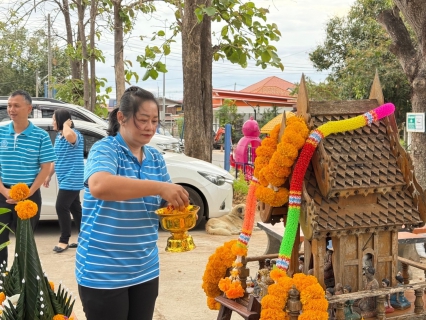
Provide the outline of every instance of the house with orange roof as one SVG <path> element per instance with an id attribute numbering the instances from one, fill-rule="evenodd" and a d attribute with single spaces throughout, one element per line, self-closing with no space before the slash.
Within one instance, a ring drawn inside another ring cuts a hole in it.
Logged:
<path id="1" fill-rule="evenodd" d="M 294 84 L 280 78 L 272 76 L 249 86 L 239 91 L 235 91 L 218 89 L 213 89 L 213 111 L 218 110 L 223 105 L 225 100 L 234 100 L 238 109 L 238 113 L 244 114 L 247 119 L 251 116 L 256 117 L 267 109 L 271 109 L 273 107 L 278 107 L 281 112 L 292 110 L 296 103 L 296 97 L 291 96 L 291 92 L 296 86 Z"/>

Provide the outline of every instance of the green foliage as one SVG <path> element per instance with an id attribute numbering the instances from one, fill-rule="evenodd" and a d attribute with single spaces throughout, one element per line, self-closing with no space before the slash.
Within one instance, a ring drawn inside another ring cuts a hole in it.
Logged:
<path id="1" fill-rule="evenodd" d="M 31 31 L 17 24 L 12 23 L 8 24 L 0 24 L 0 72 L 1 76 L 0 85 L 0 95 L 8 95 L 15 90 L 20 89 L 28 91 L 32 96 L 36 96 L 36 75 L 38 70 L 39 79 L 44 78 L 47 74 L 47 36 L 44 30 L 39 30 Z M 53 41 L 52 48 L 53 55 L 52 82 L 61 81 L 70 75 L 70 69 L 69 62 L 64 50 L 62 49 Z M 39 96 L 43 94 L 43 86 L 40 82 L 39 89 Z"/>
<path id="2" fill-rule="evenodd" d="M 219 126 L 224 128 L 226 124 L 231 124 L 231 138 L 233 143 L 237 143 L 242 136 L 243 115 L 236 112 L 238 111 L 237 107 L 234 100 L 225 99 L 223 104 L 218 110 L 215 114 L 215 116 L 219 121 Z"/>
<path id="3" fill-rule="evenodd" d="M 260 129 L 279 114 L 283 112 L 280 112 L 280 108 L 276 106 L 271 107 L 273 108 L 269 108 L 265 109 L 262 115 L 261 119 L 257 119 L 258 124 Z"/>
<path id="4" fill-rule="evenodd" d="M 385 99 L 395 104 L 397 111 L 396 116 L 399 123 L 404 121 L 405 113 L 411 109 L 410 96 L 410 85 L 397 59 L 389 50 L 390 40 L 385 30 L 376 20 L 377 14 L 386 9 L 391 9 L 393 4 L 391 0 L 356 0 L 345 18 L 334 17 L 326 24 L 326 38 L 323 44 L 310 53 L 310 58 L 316 68 L 321 71 L 326 70 L 331 71 L 326 84 L 315 90 L 324 92 L 324 88 L 328 87 L 332 97 L 338 92 L 338 98 L 343 100 L 352 99 L 363 99 L 368 98 L 375 72 L 378 71 Z"/>
<path id="5" fill-rule="evenodd" d="M 57 91 L 55 98 L 70 103 L 81 106 L 84 106 L 84 85 L 83 80 L 79 79 L 66 79 L 63 83 L 57 84 L 54 86 Z M 103 78 L 96 78 L 96 102 L 94 112 L 99 116 L 103 118 L 108 118 L 108 110 L 104 107 L 105 103 L 109 98 L 109 94 L 113 89 L 110 87 L 105 87 L 106 85 L 107 79 Z M 101 94 L 101 90 L 105 90 L 105 94 Z"/>
<path id="6" fill-rule="evenodd" d="M 335 100 L 339 100 L 340 98 L 337 86 L 336 86 L 335 82 L 322 82 L 316 83 L 308 77 L 305 77 L 305 81 L 306 87 L 308 92 L 309 100 L 320 101 Z M 290 93 L 293 95 L 297 95 L 299 91 L 299 83 L 296 83 L 296 88 Z"/>
<path id="7" fill-rule="evenodd" d="M 247 195 L 248 193 L 249 188 L 249 184 L 245 179 L 244 173 L 240 170 L 238 174 L 237 180 L 236 178 L 233 183 L 233 187 L 234 193 L 243 195 Z"/>
<path id="8" fill-rule="evenodd" d="M 178 131 L 179 137 L 182 137 L 183 136 L 184 124 L 184 118 L 182 117 L 180 117 L 176 119 L 176 122 L 178 127 Z"/>
<path id="9" fill-rule="evenodd" d="M 200 24 L 206 15 L 212 19 L 212 23 L 219 23 L 222 27 L 219 34 L 212 33 L 216 38 L 221 39 L 219 43 L 213 47 L 213 58 L 216 62 L 220 59 L 226 59 L 235 64 L 238 64 L 244 68 L 248 66 L 248 60 L 253 59 L 257 65 L 264 69 L 268 66 L 272 66 L 284 70 L 284 67 L 277 53 L 277 48 L 270 43 L 280 40 L 281 33 L 275 23 L 270 24 L 266 23 L 269 10 L 264 8 L 257 8 L 254 2 L 242 2 L 238 0 L 213 0 L 210 7 L 202 5 L 195 9 L 195 13 Z M 145 80 L 151 78 L 155 80 L 158 76 L 159 72 L 167 72 L 166 66 L 160 62 L 163 56 L 170 54 L 170 47 L 171 43 L 175 42 L 174 38 L 180 33 L 182 20 L 181 11 L 183 5 L 181 1 L 168 1 L 167 2 L 177 6 L 175 15 L 177 22 L 169 26 L 168 38 L 165 31 L 161 30 L 153 33 L 152 41 L 160 37 L 164 43 L 160 46 L 146 46 L 144 54 L 138 56 L 137 60 L 146 71 L 142 79 Z"/>

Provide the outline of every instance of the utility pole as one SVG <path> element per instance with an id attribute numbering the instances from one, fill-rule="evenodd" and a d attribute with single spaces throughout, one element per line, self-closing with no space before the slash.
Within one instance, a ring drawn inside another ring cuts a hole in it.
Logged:
<path id="1" fill-rule="evenodd" d="M 51 80 L 52 78 L 52 59 L 51 40 L 51 27 L 50 14 L 48 14 L 48 84 L 47 88 L 48 92 L 48 98 L 52 98 Z"/>
<path id="2" fill-rule="evenodd" d="M 36 70 L 36 97 L 38 97 L 39 85 L 38 87 L 39 83 L 39 79 L 37 78 L 39 78 L 38 74 L 38 70 Z"/>
<path id="3" fill-rule="evenodd" d="M 163 120 L 165 126 L 165 110 L 166 106 L 165 101 L 165 73 L 163 73 L 163 104 L 162 113 L 160 118 L 162 118 L 159 120 Z M 166 26 L 167 18 L 164 22 L 165 34 L 165 40 L 166 38 Z M 164 56 L 165 60 L 165 65 L 166 63 L 166 56 Z"/>

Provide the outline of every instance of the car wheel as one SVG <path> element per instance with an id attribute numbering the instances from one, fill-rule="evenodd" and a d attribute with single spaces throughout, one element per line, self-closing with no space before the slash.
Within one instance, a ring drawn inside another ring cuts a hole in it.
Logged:
<path id="1" fill-rule="evenodd" d="M 199 206 L 200 208 L 198 212 L 198 217 L 195 228 L 196 227 L 201 223 L 201 221 L 205 219 L 205 213 L 204 204 L 202 199 L 198 192 L 192 188 L 188 186 L 183 186 L 185 189 L 189 194 L 190 204 Z"/>

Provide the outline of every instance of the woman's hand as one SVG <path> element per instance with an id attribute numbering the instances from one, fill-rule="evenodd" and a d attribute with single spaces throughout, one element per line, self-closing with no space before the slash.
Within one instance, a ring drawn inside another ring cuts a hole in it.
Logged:
<path id="1" fill-rule="evenodd" d="M 175 208 L 183 211 L 185 207 L 189 205 L 189 195 L 187 191 L 181 186 L 176 184 L 168 183 L 166 183 L 160 194 L 161 197 L 165 200 L 171 205 L 175 207 Z"/>
<path id="2" fill-rule="evenodd" d="M 72 121 L 73 120 L 69 119 L 63 123 L 63 125 L 68 127 L 71 128 L 72 122 Z"/>

